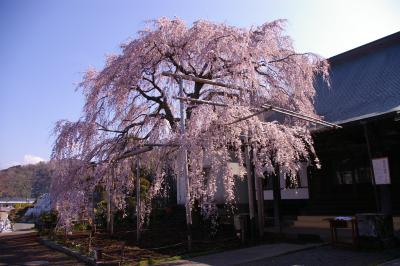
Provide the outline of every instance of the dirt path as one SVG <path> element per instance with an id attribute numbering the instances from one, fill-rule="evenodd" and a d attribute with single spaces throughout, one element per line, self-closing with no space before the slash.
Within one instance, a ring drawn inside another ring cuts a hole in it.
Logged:
<path id="1" fill-rule="evenodd" d="M 0 265 L 86 265 L 64 254 L 49 248 L 39 243 L 37 233 L 26 233 L 28 234 L 23 234 L 0 236 Z M 38 263 L 42 261 L 42 264 Z"/>

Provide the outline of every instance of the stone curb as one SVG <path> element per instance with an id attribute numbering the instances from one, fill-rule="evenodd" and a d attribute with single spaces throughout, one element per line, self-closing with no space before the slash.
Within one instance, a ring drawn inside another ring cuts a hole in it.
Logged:
<path id="1" fill-rule="evenodd" d="M 40 237 L 39 240 L 40 243 L 50 248 L 61 252 L 73 257 L 82 262 L 88 265 L 92 265 L 94 266 L 98 265 L 94 259 L 90 257 L 83 255 L 78 252 L 61 245 L 56 243 L 55 242 L 42 237 Z"/>

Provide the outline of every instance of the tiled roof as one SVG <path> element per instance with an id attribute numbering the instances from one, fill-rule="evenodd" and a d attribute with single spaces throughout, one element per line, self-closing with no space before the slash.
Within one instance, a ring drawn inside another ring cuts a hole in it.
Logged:
<path id="1" fill-rule="evenodd" d="M 341 123 L 353 121 L 386 113 L 400 110 L 400 31 L 386 37 L 338 55 L 328 59 L 331 65 L 330 78 L 331 87 L 320 81 L 316 81 L 317 89 L 317 95 L 315 101 L 316 110 L 318 114 L 323 116 L 325 120 L 332 122 Z"/>

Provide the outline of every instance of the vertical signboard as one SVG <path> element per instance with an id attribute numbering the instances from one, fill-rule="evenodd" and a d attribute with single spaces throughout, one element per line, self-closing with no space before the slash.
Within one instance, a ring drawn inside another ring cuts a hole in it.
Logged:
<path id="1" fill-rule="evenodd" d="M 375 183 L 378 185 L 390 184 L 390 180 L 389 165 L 387 156 L 382 158 L 378 158 L 372 159 L 373 168 L 375 180 Z"/>

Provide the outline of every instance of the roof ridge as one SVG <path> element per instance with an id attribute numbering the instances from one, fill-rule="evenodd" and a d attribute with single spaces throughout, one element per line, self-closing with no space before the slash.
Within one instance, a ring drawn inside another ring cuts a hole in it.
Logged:
<path id="1" fill-rule="evenodd" d="M 327 59 L 331 64 L 334 64 L 341 63 L 348 60 L 354 59 L 357 57 L 367 54 L 371 52 L 376 52 L 376 49 L 381 49 L 395 44 L 400 43 L 400 31 L 394 33 L 373 41 L 359 46 L 351 49 L 342 53 L 338 54 Z"/>

